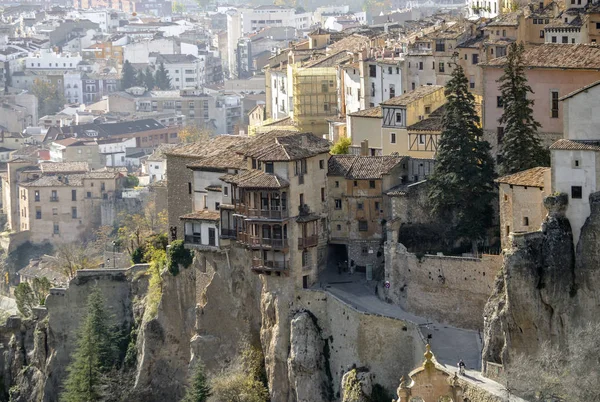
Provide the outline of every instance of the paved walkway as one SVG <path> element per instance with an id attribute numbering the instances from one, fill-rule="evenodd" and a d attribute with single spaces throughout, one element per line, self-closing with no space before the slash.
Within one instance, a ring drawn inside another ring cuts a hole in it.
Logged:
<path id="1" fill-rule="evenodd" d="M 457 363 L 461 358 L 468 368 L 464 379 L 500 397 L 507 398 L 507 392 L 502 385 L 482 376 L 480 372 L 481 368 L 481 361 L 482 341 L 478 331 L 457 328 L 443 324 L 406 312 L 399 306 L 383 302 L 376 296 L 374 286 L 363 279 L 363 274 L 337 274 L 330 271 L 321 277 L 321 281 L 314 288 L 320 288 L 332 294 L 344 302 L 360 311 L 416 323 L 420 328 L 424 344 L 429 334 L 431 335 L 430 342 L 436 360 L 448 371 L 455 372 Z M 510 402 L 527 402 L 522 399 L 510 396 Z"/>

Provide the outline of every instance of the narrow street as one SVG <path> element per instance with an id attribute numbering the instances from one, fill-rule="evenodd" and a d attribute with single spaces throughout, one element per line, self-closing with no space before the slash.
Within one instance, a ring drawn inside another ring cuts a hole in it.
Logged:
<path id="1" fill-rule="evenodd" d="M 481 359 L 482 341 L 478 331 L 458 328 L 443 324 L 406 312 L 399 306 L 386 303 L 378 298 L 375 294 L 374 287 L 364 279 L 364 274 L 357 274 L 351 275 L 347 273 L 339 274 L 329 271 L 322 275 L 320 283 L 316 284 L 314 288 L 319 288 L 328 292 L 347 304 L 360 311 L 415 323 L 420 327 L 422 335 L 421 339 L 425 343 L 429 334 L 431 336 L 430 343 L 436 359 L 448 372 L 457 372 L 456 364 L 461 358 L 468 368 L 464 379 L 485 389 L 495 395 L 507 398 L 508 394 L 504 386 L 481 375 Z M 512 396 L 506 401 L 517 402 L 526 402 L 522 399 Z"/>

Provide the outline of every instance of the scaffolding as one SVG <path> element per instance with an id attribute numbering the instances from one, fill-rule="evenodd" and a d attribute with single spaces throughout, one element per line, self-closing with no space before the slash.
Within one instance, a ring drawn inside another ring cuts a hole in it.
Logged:
<path id="1" fill-rule="evenodd" d="M 294 67 L 292 72 L 293 80 L 293 101 L 294 119 L 300 127 L 305 128 L 309 126 L 322 125 L 327 126 L 326 118 L 336 117 L 338 114 L 338 100 L 337 75 L 335 67 L 320 67 L 308 68 Z"/>

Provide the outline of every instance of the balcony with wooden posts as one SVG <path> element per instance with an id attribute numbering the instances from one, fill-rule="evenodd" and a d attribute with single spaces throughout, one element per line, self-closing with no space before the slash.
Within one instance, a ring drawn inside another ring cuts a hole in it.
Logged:
<path id="1" fill-rule="evenodd" d="M 289 218 L 290 215 L 287 203 L 287 193 L 284 191 L 241 191 L 239 198 L 235 200 L 235 213 L 250 219 L 264 220 L 283 220 Z"/>
<path id="2" fill-rule="evenodd" d="M 267 274 L 276 273 L 280 275 L 283 274 L 289 274 L 289 260 L 276 260 L 257 258 L 252 258 L 252 265 L 251 270 L 257 273 L 265 273 Z"/>
<path id="3" fill-rule="evenodd" d="M 287 251 L 289 246 L 289 240 L 287 234 L 287 225 L 261 223 L 263 224 L 250 223 L 244 226 L 246 228 L 239 231 L 236 236 L 238 241 L 251 249 L 267 249 Z"/>

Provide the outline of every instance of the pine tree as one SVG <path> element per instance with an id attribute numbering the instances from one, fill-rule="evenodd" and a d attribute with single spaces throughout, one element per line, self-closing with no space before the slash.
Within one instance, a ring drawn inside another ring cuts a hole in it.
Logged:
<path id="1" fill-rule="evenodd" d="M 208 383 L 208 380 L 204 372 L 204 368 L 201 364 L 197 364 L 193 372 L 192 382 L 190 386 L 187 390 L 186 394 L 182 402 L 206 402 L 211 395 L 211 389 Z"/>
<path id="2" fill-rule="evenodd" d="M 474 104 L 474 98 L 468 89 L 468 81 L 461 66 L 456 64 L 445 90 L 447 101 L 442 121 L 443 129 L 438 145 L 434 172 L 429 178 L 429 197 L 433 212 L 452 224 L 454 233 L 460 238 L 471 240 L 474 248 L 476 240 L 483 237 L 487 228 L 491 223 L 492 212 L 490 206 L 493 196 L 494 163 L 490 153 L 490 144 L 482 139 L 482 131 Z"/>
<path id="3" fill-rule="evenodd" d="M 65 382 L 64 391 L 61 395 L 61 401 L 70 402 L 95 401 L 100 399 L 103 374 L 112 369 L 118 358 L 117 340 L 115 338 L 115 332 L 109 323 L 110 317 L 105 309 L 104 300 L 99 290 L 95 288 L 90 294 L 87 301 L 87 314 L 83 323 L 78 332 L 77 347 L 72 357 L 72 362 L 67 368 L 68 376 Z"/>
<path id="4" fill-rule="evenodd" d="M 123 65 L 122 74 L 122 88 L 125 89 L 132 87 L 136 85 L 136 74 L 134 69 L 130 62 L 126 60 Z"/>
<path id="5" fill-rule="evenodd" d="M 154 89 L 156 84 L 154 78 L 154 76 L 148 65 L 144 74 L 144 85 L 148 91 L 150 91 Z"/>
<path id="6" fill-rule="evenodd" d="M 534 93 L 527 83 L 523 63 L 523 57 L 524 47 L 522 43 L 518 44 L 512 43 L 509 48 L 504 73 L 498 80 L 504 110 L 499 122 L 505 125 L 503 142 L 501 146 L 502 158 L 500 165 L 500 174 L 510 174 L 538 166 L 550 166 L 549 151 L 542 146 L 536 130 L 542 126 L 533 118 L 533 109 L 534 101 L 526 98 L 528 93 Z"/>
<path id="7" fill-rule="evenodd" d="M 161 90 L 167 90 L 171 89 L 171 80 L 163 62 L 161 62 L 155 74 L 156 87 Z"/>
<path id="8" fill-rule="evenodd" d="M 141 69 L 137 71 L 136 78 L 136 85 L 141 87 L 145 87 L 145 75 L 143 70 Z"/>

